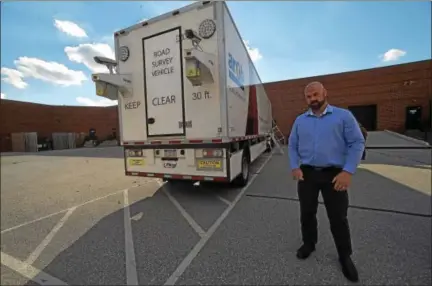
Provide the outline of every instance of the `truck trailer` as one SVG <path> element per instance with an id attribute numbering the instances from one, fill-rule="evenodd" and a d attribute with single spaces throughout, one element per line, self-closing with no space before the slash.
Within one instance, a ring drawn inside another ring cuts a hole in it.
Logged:
<path id="1" fill-rule="evenodd" d="M 268 150 L 273 122 L 271 105 L 259 76 L 225 2 L 221 1 L 204 1 L 195 3 L 137 24 L 114 33 L 116 60 L 95 57 L 96 62 L 106 65 L 110 72 L 92 75 L 97 95 L 118 101 L 120 143 L 124 149 L 125 175 L 130 176 L 141 176 L 161 178 L 167 181 L 181 180 L 227 182 L 243 186 L 248 183 L 251 163 Z"/>

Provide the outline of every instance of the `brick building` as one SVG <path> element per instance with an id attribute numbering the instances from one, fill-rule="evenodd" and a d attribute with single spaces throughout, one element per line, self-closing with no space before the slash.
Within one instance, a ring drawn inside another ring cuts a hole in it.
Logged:
<path id="1" fill-rule="evenodd" d="M 411 63 L 358 71 L 283 81 L 266 83 L 265 87 L 272 104 L 274 118 L 283 133 L 288 135 L 295 117 L 306 109 L 303 95 L 303 91 L 306 84 L 312 81 L 320 81 L 327 87 L 330 104 L 350 109 L 362 124 L 369 130 L 382 130 L 386 129 L 402 132 L 407 129 L 416 128 L 419 122 L 427 122 L 432 125 L 431 110 L 432 89 L 431 76 L 432 59 Z M 53 106 L 5 100 L 1 100 L 0 111 L 0 151 L 11 151 L 10 133 L 21 132 L 37 132 L 40 137 L 49 137 L 52 132 L 88 132 L 90 128 L 95 128 L 99 137 L 103 138 L 111 134 L 118 126 L 117 107 L 87 107 Z"/>
<path id="2" fill-rule="evenodd" d="M 12 151 L 10 136 L 11 133 L 26 132 L 37 132 L 39 137 L 50 137 L 53 132 L 83 132 L 88 134 L 90 128 L 95 128 L 99 138 L 103 138 L 113 134 L 113 131 L 118 130 L 118 125 L 117 106 L 107 107 L 88 107 L 66 106 L 54 106 L 1 99 L 0 108 L 0 152 Z"/>
<path id="3" fill-rule="evenodd" d="M 401 132 L 407 129 L 416 129 L 419 123 L 432 125 L 431 110 L 432 89 L 431 74 L 432 60 L 425 60 L 406 64 L 342 73 L 275 82 L 265 84 L 266 91 L 272 103 L 274 118 L 283 133 L 288 136 L 295 117 L 306 109 L 303 92 L 305 86 L 312 81 L 319 81 L 323 83 L 328 91 L 329 101 L 332 105 L 350 109 L 360 122 L 369 130 L 382 130 L 386 129 Z"/>

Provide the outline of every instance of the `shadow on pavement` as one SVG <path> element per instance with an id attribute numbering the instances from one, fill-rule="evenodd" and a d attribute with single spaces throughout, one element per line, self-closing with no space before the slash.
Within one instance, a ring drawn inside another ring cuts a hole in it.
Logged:
<path id="1" fill-rule="evenodd" d="M 286 156 L 274 156 L 246 192 L 246 198 L 243 198 L 181 277 L 178 284 L 265 284 L 269 285 L 304 284 L 347 284 L 337 266 L 333 245 L 323 208 L 320 208 L 320 246 L 313 258 L 299 263 L 295 258 L 295 250 L 299 246 L 298 203 L 290 201 L 297 198 L 295 182 L 290 177 Z M 430 208 L 430 196 L 367 170 L 360 169 L 354 180 L 350 195 L 351 205 L 386 210 L 391 212 L 350 208 L 350 220 L 355 248 L 355 259 L 359 264 L 363 284 L 371 285 L 420 284 L 430 282 L 431 253 Z M 122 198 L 112 203 L 119 205 L 115 211 L 106 209 L 108 202 L 100 202 L 100 206 L 94 205 L 76 211 L 79 216 L 70 219 L 63 228 L 68 233 L 58 234 L 52 241 L 52 249 L 63 249 L 56 255 L 48 247 L 45 252 L 56 257 L 42 256 L 33 266 L 71 285 L 124 285 L 126 281 L 126 243 L 124 202 Z M 170 201 L 164 190 L 160 188 L 143 198 L 142 192 L 129 192 L 131 224 L 139 285 L 159 285 L 164 283 L 200 239 L 196 233 Z M 205 217 L 220 208 L 206 208 L 206 195 L 186 183 L 164 185 L 171 195 L 182 195 L 201 203 L 208 212 L 196 212 L 197 216 Z M 233 189 L 220 190 L 217 185 L 203 183 L 202 187 L 221 196 L 228 196 Z M 90 219 L 95 220 L 95 224 L 81 235 L 76 225 Z M 102 215 L 91 213 L 103 207 L 107 214 Z M 266 196 L 266 198 L 257 198 L 252 196 Z M 412 215 L 401 214 L 403 211 Z"/>
<path id="2" fill-rule="evenodd" d="M 125 212 L 123 198 L 119 196 L 117 210 L 101 218 L 78 238 L 76 235 L 81 231 L 76 225 L 92 216 L 99 216 L 89 208 L 99 209 L 99 206 L 93 203 L 86 209 L 82 207 L 76 210 L 76 214 L 72 216 L 57 235 L 49 247 L 43 252 L 53 255 L 54 248 L 66 248 L 54 257 L 42 256 L 32 265 L 70 285 L 126 285 L 126 255 L 125 244 L 129 244 L 125 240 Z M 164 282 L 199 239 L 198 235 L 194 232 L 169 200 L 161 187 L 147 197 L 140 199 L 137 191 L 129 192 L 128 197 L 130 204 L 129 208 L 131 217 L 126 223 L 130 222 L 132 229 L 132 234 L 138 277 L 141 284 L 160 284 Z M 76 237 L 72 243 L 64 243 L 72 237 Z M 43 276 L 34 279 L 39 283 Z M 33 285 L 30 280 L 27 285 Z M 45 261 L 50 261 L 48 265 Z"/>
<path id="3" fill-rule="evenodd" d="M 136 268 L 139 285 L 159 285 L 165 282 L 201 238 L 188 223 L 168 197 L 167 193 L 174 197 L 197 223 L 206 231 L 222 213 L 228 205 L 214 197 L 216 195 L 223 196 L 225 192 L 218 192 L 222 188 L 230 188 L 225 190 L 232 195 L 238 194 L 239 189 L 227 185 L 207 183 L 203 184 L 198 187 L 189 182 L 167 183 L 144 196 L 139 189 L 128 192 L 130 219 L 125 221 L 124 197 L 118 196 L 109 201 L 105 200 L 78 208 L 58 233 L 33 266 L 42 271 L 71 285 L 126 285 L 126 254 L 128 250 L 125 245 L 132 245 L 126 240 L 127 224 L 129 220 L 132 230 L 133 247 L 136 258 Z M 46 277 L 39 275 L 34 280 L 41 284 L 47 284 Z M 33 281 L 28 281 L 26 285 L 35 285 Z M 115 211 L 111 212 L 114 205 Z"/>
<path id="4" fill-rule="evenodd" d="M 382 164 L 403 166 L 422 169 L 427 169 L 431 170 L 432 158 L 432 150 L 367 150 L 366 160 L 362 161 L 362 163 L 371 164 Z"/>
<path id="5" fill-rule="evenodd" d="M 296 260 L 295 253 L 301 242 L 299 219 L 299 205 L 297 201 L 296 184 L 290 177 L 287 160 L 283 156 L 273 158 L 265 168 L 230 215 L 229 219 L 220 228 L 178 281 L 179 285 L 201 284 L 250 285 L 350 285 L 341 272 L 326 213 L 323 204 L 318 209 L 319 231 L 319 240 L 316 251 L 311 258 L 304 261 Z M 431 242 L 430 197 L 370 171 L 361 169 L 356 176 L 350 194 L 351 205 L 362 205 L 366 208 L 351 207 L 348 211 L 354 249 L 354 259 L 359 269 L 361 285 L 430 285 L 431 277 Z M 401 213 L 410 211 L 411 215 Z"/>
<path id="6" fill-rule="evenodd" d="M 370 208 L 376 210 L 402 212 L 431 216 L 431 198 L 430 194 L 431 184 L 431 179 L 430 172 L 423 169 L 421 174 L 416 169 L 410 168 L 408 161 L 406 168 L 396 167 L 402 165 L 393 158 L 376 154 L 368 154 L 367 160 L 362 162 L 353 178 L 352 186 L 349 191 L 350 197 L 350 203 L 351 207 Z M 297 189 L 297 183 L 292 179 L 288 161 L 285 156 L 279 157 L 275 156 L 264 170 L 262 176 L 258 177 L 254 184 L 254 188 L 248 190 L 245 196 L 261 196 L 278 198 L 283 199 L 298 200 Z M 319 199 L 322 201 L 321 194 Z M 403 163 L 406 161 L 399 160 Z"/>

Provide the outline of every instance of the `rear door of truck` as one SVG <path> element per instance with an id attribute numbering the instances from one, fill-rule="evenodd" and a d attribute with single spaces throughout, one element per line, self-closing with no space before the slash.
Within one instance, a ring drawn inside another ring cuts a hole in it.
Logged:
<path id="1" fill-rule="evenodd" d="M 146 125 L 147 137 L 180 136 L 185 136 L 186 132 L 184 122 L 185 120 L 183 71 L 182 46 L 181 36 L 183 32 L 180 26 L 162 31 L 144 38 L 142 40 L 144 63 L 144 92 L 146 107 Z"/>
<path id="2" fill-rule="evenodd" d="M 211 21 L 216 23 L 214 3 L 196 2 L 186 7 L 154 18 L 130 27 L 117 33 L 116 47 L 118 60 L 118 72 L 122 74 L 128 74 L 132 76 L 133 96 L 129 98 L 125 97 L 119 97 L 120 122 L 123 141 L 137 142 L 176 138 L 181 139 L 219 138 L 221 131 L 221 96 L 219 90 L 219 67 L 224 59 L 218 57 L 218 46 L 221 42 L 216 28 L 212 36 L 203 39 L 199 42 L 199 46 L 194 47 L 191 40 L 185 37 L 185 30 L 192 29 L 197 35 L 202 28 L 202 24 Z M 187 76 L 185 55 L 186 50 L 195 49 L 215 56 L 214 63 L 216 67 L 214 81 L 194 86 Z M 122 49 L 128 48 L 126 55 L 122 54 Z M 127 58 L 121 61 L 122 56 Z"/>

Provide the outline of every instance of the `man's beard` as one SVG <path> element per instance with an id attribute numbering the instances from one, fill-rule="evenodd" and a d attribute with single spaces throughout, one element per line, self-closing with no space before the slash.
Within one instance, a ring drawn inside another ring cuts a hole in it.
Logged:
<path id="1" fill-rule="evenodd" d="M 313 110 L 319 110 L 325 103 L 324 99 L 323 101 L 314 101 L 309 104 L 309 107 Z"/>

